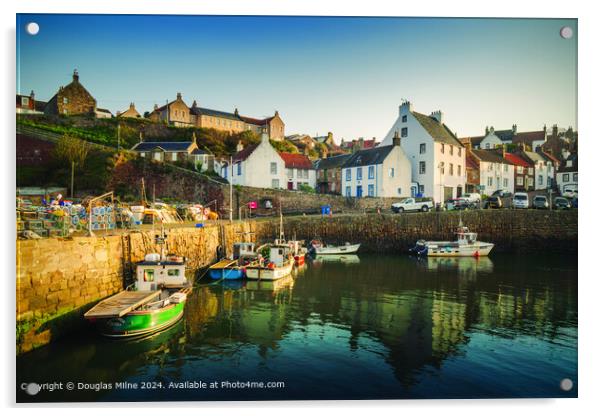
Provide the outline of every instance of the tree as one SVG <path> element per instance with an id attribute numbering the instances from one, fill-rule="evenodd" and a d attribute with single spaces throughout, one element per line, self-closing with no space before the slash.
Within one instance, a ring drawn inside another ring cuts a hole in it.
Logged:
<path id="1" fill-rule="evenodd" d="M 75 165 L 79 168 L 83 168 L 90 149 L 90 145 L 84 141 L 66 134 L 59 139 L 55 148 L 55 156 L 60 161 L 68 163 L 71 167 L 71 196 L 73 199 L 74 191 L 74 183 Z"/>

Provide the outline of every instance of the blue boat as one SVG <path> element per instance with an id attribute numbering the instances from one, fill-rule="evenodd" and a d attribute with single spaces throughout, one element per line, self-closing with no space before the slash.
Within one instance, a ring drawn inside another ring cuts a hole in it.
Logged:
<path id="1" fill-rule="evenodd" d="M 213 266 L 218 266 L 218 267 L 214 268 L 210 268 L 209 273 L 210 278 L 214 280 L 231 280 L 242 279 L 244 276 L 244 268 L 238 266 L 228 267 L 219 267 L 220 262 Z"/>

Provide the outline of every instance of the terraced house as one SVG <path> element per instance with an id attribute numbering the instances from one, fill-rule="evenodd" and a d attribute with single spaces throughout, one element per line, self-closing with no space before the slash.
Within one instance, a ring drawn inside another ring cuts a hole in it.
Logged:
<path id="1" fill-rule="evenodd" d="M 467 149 L 467 159 L 470 159 L 471 164 L 478 166 L 478 179 L 480 192 L 486 195 L 490 195 L 497 190 L 504 190 L 514 192 L 515 166 L 496 150 Z"/>
<path id="2" fill-rule="evenodd" d="M 400 135 L 402 147 L 411 162 L 411 173 L 415 188 L 414 193 L 433 198 L 437 204 L 455 196 L 460 196 L 464 192 L 466 180 L 465 164 L 466 164 L 465 150 L 463 145 L 456 136 L 443 122 L 443 113 L 439 111 L 432 112 L 429 116 L 414 111 L 412 104 L 408 101 L 404 101 L 399 107 L 398 117 L 379 147 L 390 145 L 396 133 Z"/>
<path id="3" fill-rule="evenodd" d="M 233 113 L 201 107 L 199 107 L 195 99 L 190 107 L 184 102 L 181 93 L 177 93 L 176 99 L 160 107 L 155 105 L 153 112 L 149 115 L 149 119 L 156 122 L 161 122 L 178 127 L 189 127 L 210 128 L 221 131 L 226 131 L 232 133 L 239 133 L 245 131 L 252 131 L 260 135 L 265 130 L 271 140 L 283 140 L 285 136 L 285 125 L 277 110 L 273 116 L 261 119 L 254 118 L 240 115 L 238 109 L 235 109 Z"/>

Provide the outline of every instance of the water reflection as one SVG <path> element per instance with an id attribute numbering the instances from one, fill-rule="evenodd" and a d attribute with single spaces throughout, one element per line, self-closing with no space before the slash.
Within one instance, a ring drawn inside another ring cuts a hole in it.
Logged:
<path id="1" fill-rule="evenodd" d="M 576 390 L 566 393 L 559 391 L 557 382 L 566 376 L 576 380 L 576 328 L 577 324 L 576 259 L 542 258 L 429 258 L 421 260 L 399 256 L 363 256 L 359 262 L 317 259 L 296 275 L 277 281 L 240 281 L 235 285 L 210 284 L 197 288 L 189 300 L 183 323 L 150 339 L 126 345 L 105 341 L 91 334 L 67 340 L 21 357 L 18 362 L 19 380 L 35 380 L 82 377 L 87 380 L 175 380 L 194 379 L 285 380 L 289 389 L 262 391 L 183 391 L 146 395 L 138 391 L 133 399 L 171 400 L 196 399 L 459 397 L 552 397 L 576 396 Z M 79 400 L 105 399 L 112 400 L 132 399 L 131 394 L 98 392 L 84 395 Z"/>

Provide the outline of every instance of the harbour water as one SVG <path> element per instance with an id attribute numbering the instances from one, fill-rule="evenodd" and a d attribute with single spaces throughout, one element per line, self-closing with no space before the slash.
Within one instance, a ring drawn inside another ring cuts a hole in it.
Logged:
<path id="1" fill-rule="evenodd" d="M 436 258 L 420 259 L 404 256 L 363 255 L 340 258 L 317 258 L 294 276 L 275 282 L 242 281 L 213 284 L 203 279 L 188 300 L 184 319 L 171 329 L 146 339 L 131 341 L 110 341 L 102 338 L 89 329 L 17 358 L 17 401 L 265 400 L 318 399 L 469 398 L 532 397 L 577 397 L 577 257 L 494 255 L 490 258 Z M 572 379 L 573 386 L 568 392 L 560 388 L 561 379 Z M 32 382 L 42 387 L 35 395 L 24 390 Z"/>

